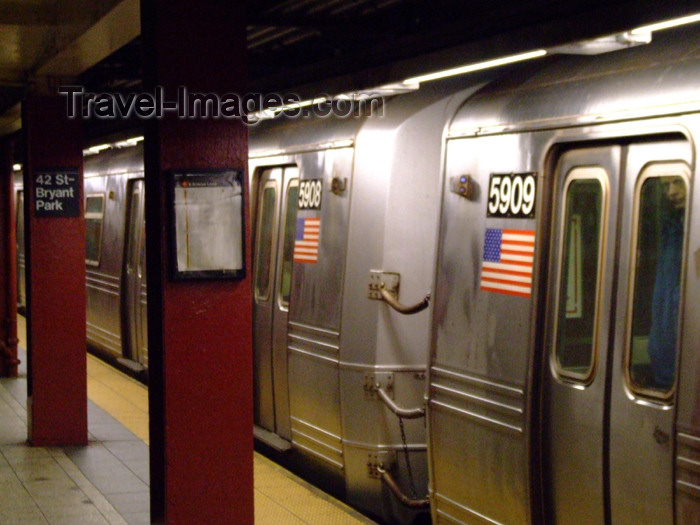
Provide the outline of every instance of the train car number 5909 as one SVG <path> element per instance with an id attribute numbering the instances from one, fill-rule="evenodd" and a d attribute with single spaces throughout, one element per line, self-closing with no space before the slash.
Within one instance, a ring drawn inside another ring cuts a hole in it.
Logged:
<path id="1" fill-rule="evenodd" d="M 536 172 L 518 173 L 502 174 L 492 173 L 490 177 L 488 194 L 487 217 L 500 218 L 533 218 L 535 214 L 536 190 Z"/>

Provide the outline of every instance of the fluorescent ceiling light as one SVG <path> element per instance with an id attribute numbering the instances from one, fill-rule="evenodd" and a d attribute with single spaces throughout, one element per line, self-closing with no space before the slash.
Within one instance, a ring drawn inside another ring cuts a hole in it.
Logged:
<path id="1" fill-rule="evenodd" d="M 257 120 L 273 119 L 278 114 L 285 111 L 297 109 L 314 105 L 322 104 L 328 100 L 326 97 L 320 97 L 318 98 L 310 99 L 281 106 L 274 106 L 262 109 L 259 111 L 251 113 L 250 117 Z"/>
<path id="2" fill-rule="evenodd" d="M 632 34 L 640 34 L 649 33 L 666 29 L 698 22 L 700 21 L 700 13 L 679 18 L 640 27 L 631 31 Z"/>
<path id="3" fill-rule="evenodd" d="M 321 104 L 327 101 L 327 97 L 318 97 L 320 98 L 310 99 L 281 106 L 271 106 L 249 114 L 250 118 L 256 121 L 261 120 L 273 119 L 280 113 L 290 110 L 298 109 L 309 106 Z"/>
<path id="4" fill-rule="evenodd" d="M 144 136 L 136 136 L 138 137 L 133 137 L 125 140 L 114 143 L 112 146 L 118 148 L 130 147 L 135 146 L 140 142 L 144 140 Z"/>
<path id="5" fill-rule="evenodd" d="M 297 103 L 293 103 L 286 106 L 283 106 L 279 108 L 273 108 L 276 109 L 294 109 L 303 107 L 307 107 L 313 105 L 321 104 L 327 100 L 326 97 L 317 98 L 303 101 Z"/>
<path id="6" fill-rule="evenodd" d="M 135 136 L 122 141 L 94 146 L 87 149 L 83 150 L 83 155 L 87 156 L 99 154 L 101 151 L 112 148 L 120 148 L 131 147 L 135 146 L 140 142 L 144 140 L 144 136 Z"/>
<path id="7" fill-rule="evenodd" d="M 629 32 L 579 43 L 572 44 L 549 50 L 550 53 L 569 53 L 594 54 L 649 43 L 653 32 L 684 25 L 700 22 L 700 13 L 675 19 L 639 27 Z M 548 54 L 548 50 L 540 49 L 535 51 L 496 59 L 405 79 L 402 83 L 407 86 L 416 86 L 422 82 L 468 73 L 541 57 Z"/>
<path id="8" fill-rule="evenodd" d="M 409 85 L 417 84 L 424 82 L 448 77 L 477 71 L 541 57 L 547 54 L 547 51 L 543 49 L 529 52 L 500 58 L 463 66 L 410 78 L 404 80 L 402 84 Z"/>
<path id="9" fill-rule="evenodd" d="M 103 145 L 99 145 L 91 147 L 83 151 L 84 155 L 92 155 L 97 154 L 101 151 L 110 148 L 110 144 L 101 144 Z"/>
<path id="10" fill-rule="evenodd" d="M 292 109 L 296 109 L 309 106 L 321 104 L 327 100 L 324 96 L 319 98 L 311 99 L 289 104 L 288 105 L 273 107 L 268 108 L 267 111 L 271 111 L 276 113 Z"/>

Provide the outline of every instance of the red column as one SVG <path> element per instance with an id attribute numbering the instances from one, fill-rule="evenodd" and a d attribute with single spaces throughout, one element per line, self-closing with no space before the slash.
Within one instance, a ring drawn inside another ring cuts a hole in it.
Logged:
<path id="1" fill-rule="evenodd" d="M 13 143 L 8 137 L 0 141 L 0 210 L 0 254 L 0 315 L 0 377 L 17 377 L 17 354 L 17 277 L 16 244 L 14 191 L 13 170 Z"/>
<path id="2" fill-rule="evenodd" d="M 82 137 L 80 120 L 67 118 L 65 97 L 47 97 L 30 97 L 23 103 L 23 128 L 25 139 L 24 183 L 26 214 L 28 382 L 28 422 L 29 440 L 34 446 L 87 445 L 86 325 L 85 270 L 85 229 L 82 198 Z"/>
<path id="3" fill-rule="evenodd" d="M 252 302 L 250 280 L 176 281 L 168 277 L 170 222 L 166 202 L 169 189 L 167 179 L 170 170 L 245 169 L 247 162 L 247 130 L 240 120 L 201 118 L 184 119 L 169 111 L 162 119 L 147 120 L 145 147 L 148 274 L 151 485 L 151 517 L 154 524 L 253 524 Z M 231 93 L 244 94 L 246 75 L 245 19 L 243 2 L 193 2 L 186 0 L 143 0 L 142 5 L 142 28 L 146 93 L 162 88 L 164 101 L 175 101 L 180 87 L 190 92 L 220 95 Z M 250 275 L 248 207 L 246 186 L 245 211 L 246 266 Z"/>

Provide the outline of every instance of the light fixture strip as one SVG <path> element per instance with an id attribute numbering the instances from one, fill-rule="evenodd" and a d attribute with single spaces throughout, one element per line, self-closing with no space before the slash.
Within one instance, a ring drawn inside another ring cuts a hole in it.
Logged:
<path id="1" fill-rule="evenodd" d="M 696 14 L 657 23 L 644 26 L 634 29 L 629 33 L 634 34 L 644 34 L 689 24 L 700 22 L 700 14 Z"/>
<path id="2" fill-rule="evenodd" d="M 423 82 L 464 74 L 491 68 L 541 57 L 546 55 L 547 51 L 542 49 L 529 52 L 467 65 L 459 67 L 405 79 L 402 84 L 407 85 L 419 84 Z"/>
<path id="3" fill-rule="evenodd" d="M 405 89 L 415 90 L 419 88 L 420 83 L 474 72 L 542 57 L 548 54 L 548 49 L 538 49 L 529 52 L 498 58 L 445 70 L 412 77 L 404 80 L 399 83 L 384 87 L 395 90 L 401 85 Z M 639 27 L 621 35 L 650 35 L 652 32 L 693 23 L 700 22 L 700 13 L 675 19 Z M 257 118 L 273 118 L 279 113 L 287 110 L 298 109 L 327 102 L 328 98 L 315 98 L 281 106 L 266 108 L 254 114 Z M 650 39 L 639 43 L 649 43 Z M 549 51 L 556 53 L 556 48 Z M 377 88 L 380 92 L 384 88 Z M 336 98 L 345 96 L 341 95 Z"/>

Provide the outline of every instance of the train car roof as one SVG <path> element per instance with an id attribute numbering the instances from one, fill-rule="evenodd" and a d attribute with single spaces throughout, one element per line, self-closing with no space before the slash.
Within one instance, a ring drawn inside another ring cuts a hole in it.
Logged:
<path id="1" fill-rule="evenodd" d="M 497 80 L 469 99 L 460 109 L 449 127 L 448 136 L 455 137 L 572 126 L 681 112 L 700 108 L 700 32 L 691 27 L 654 35 L 654 41 L 646 45 L 598 55 L 555 55 L 534 63 L 508 70 Z"/>
<path id="2" fill-rule="evenodd" d="M 353 141 L 360 127 L 367 117 L 363 116 L 346 118 L 322 117 L 314 116 L 313 110 L 309 108 L 310 115 L 306 116 L 289 116 L 281 115 L 273 119 L 263 120 L 250 127 L 249 157 L 253 158 L 262 156 L 273 155 L 278 152 L 288 152 L 321 149 L 326 145 Z"/>
<path id="3" fill-rule="evenodd" d="M 84 157 L 84 177 L 87 178 L 106 175 L 112 175 L 138 173 L 144 173 L 143 143 L 139 142 L 138 144 L 126 147 L 111 147 L 96 154 L 92 155 L 88 155 Z"/>
<path id="4" fill-rule="evenodd" d="M 364 102 L 364 108 L 359 115 L 319 117 L 279 117 L 261 122 L 250 128 L 249 158 L 263 157 L 271 155 L 323 149 L 340 145 L 354 145 L 360 133 L 373 130 L 396 129 L 416 115 L 441 99 L 456 98 L 462 101 L 482 87 L 495 76 L 491 71 L 472 76 L 467 80 L 454 78 L 426 84 L 415 90 L 376 98 L 373 106 L 368 102 Z M 430 117 L 438 119 L 446 126 L 453 114 L 438 114 Z"/>

